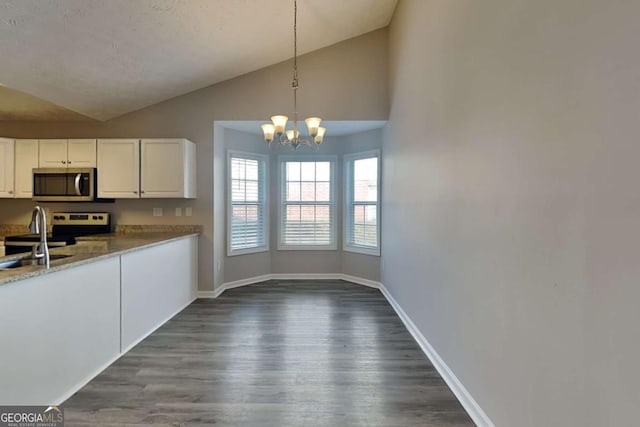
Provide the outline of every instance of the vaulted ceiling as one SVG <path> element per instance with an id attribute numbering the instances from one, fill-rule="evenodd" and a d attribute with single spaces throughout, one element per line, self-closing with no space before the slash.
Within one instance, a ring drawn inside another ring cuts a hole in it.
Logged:
<path id="1" fill-rule="evenodd" d="M 106 120 L 215 83 L 292 58 L 293 0 L 117 0 L 1 0 L 0 5 L 0 59 L 0 120 L 85 120 L 89 119 Z M 298 0 L 298 54 L 306 53 L 387 26 L 394 11 L 397 0 Z"/>

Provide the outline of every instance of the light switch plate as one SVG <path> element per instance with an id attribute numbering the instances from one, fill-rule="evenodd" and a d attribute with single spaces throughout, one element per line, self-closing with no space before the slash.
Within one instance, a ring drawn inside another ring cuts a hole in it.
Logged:
<path id="1" fill-rule="evenodd" d="M 153 216 L 155 217 L 159 217 L 163 216 L 163 208 L 153 208 Z"/>
<path id="2" fill-rule="evenodd" d="M 185 210 L 185 216 L 189 217 L 192 216 L 192 207 L 186 207 Z"/>
<path id="3" fill-rule="evenodd" d="M 175 210 L 175 216 L 178 217 L 182 216 L 182 208 L 180 207 L 176 207 Z"/>

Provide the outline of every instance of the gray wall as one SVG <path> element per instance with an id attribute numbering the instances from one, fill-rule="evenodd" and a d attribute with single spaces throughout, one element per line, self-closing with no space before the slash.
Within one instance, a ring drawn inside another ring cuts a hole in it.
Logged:
<path id="1" fill-rule="evenodd" d="M 390 28 L 390 118 L 383 143 L 383 283 L 497 426 L 637 426 L 640 342 L 636 331 L 640 321 L 640 226 L 638 118 L 640 109 L 640 59 L 638 53 L 640 2 L 615 0 L 516 1 L 510 0 L 400 0 Z"/>
<path id="2" fill-rule="evenodd" d="M 371 150 L 382 146 L 382 131 L 379 129 L 342 136 L 332 136 L 328 134 L 318 152 L 302 147 L 295 152 L 274 142 L 269 150 L 261 136 L 224 128 L 224 121 L 219 132 L 223 134 L 225 150 L 216 151 L 216 156 L 223 156 L 226 163 L 226 150 L 268 153 L 270 166 L 269 176 L 270 224 L 270 251 L 246 255 L 226 256 L 226 228 L 216 233 L 217 246 L 224 248 L 220 258 L 225 283 L 267 274 L 300 273 L 343 273 L 374 281 L 380 281 L 380 257 L 342 251 L 342 224 L 343 204 L 342 177 L 343 173 L 342 154 Z M 301 157 L 312 157 L 316 155 L 335 155 L 337 160 L 336 171 L 336 225 L 338 249 L 327 251 L 277 251 L 280 189 L 279 180 L 279 159 L 281 155 Z M 215 194 L 226 195 L 226 178 L 222 176 L 215 183 Z M 222 210 L 226 200 L 222 197 L 214 197 L 214 204 Z"/>
<path id="3" fill-rule="evenodd" d="M 163 102 L 106 122 L 46 122 L 6 121 L 0 122 L 0 135 L 18 138 L 140 137 L 185 137 L 197 143 L 198 199 L 193 201 L 160 200 L 152 201 L 119 201 L 112 205 L 90 207 L 105 209 L 114 213 L 115 220 L 121 224 L 155 224 L 159 223 L 202 224 L 205 228 L 199 244 L 199 290 L 212 290 L 222 283 L 224 271 L 216 271 L 214 260 L 214 248 L 218 253 L 222 248 L 214 246 L 214 224 L 224 220 L 222 215 L 215 218 L 213 186 L 214 173 L 220 172 L 220 164 L 216 162 L 214 167 L 214 120 L 265 120 L 275 111 L 288 111 L 291 107 L 290 83 L 292 62 L 282 63 Z M 327 120 L 386 120 L 388 115 L 387 76 L 387 29 L 382 29 L 299 57 L 300 88 L 298 108 L 303 116 L 308 109 Z M 28 213 L 33 205 L 30 201 L 0 199 L 0 223 L 28 223 Z M 175 206 L 193 206 L 193 217 L 172 217 Z M 151 214 L 152 207 L 163 207 L 169 216 L 154 218 Z M 79 209 L 68 205 L 60 209 Z"/>

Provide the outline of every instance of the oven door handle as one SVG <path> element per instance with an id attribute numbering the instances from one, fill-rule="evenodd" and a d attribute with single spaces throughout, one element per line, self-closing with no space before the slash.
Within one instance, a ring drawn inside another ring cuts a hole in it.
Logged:
<path id="1" fill-rule="evenodd" d="M 76 194 L 77 196 L 81 196 L 80 183 L 80 182 L 82 175 L 81 173 L 78 173 L 75 178 L 74 182 Z"/>

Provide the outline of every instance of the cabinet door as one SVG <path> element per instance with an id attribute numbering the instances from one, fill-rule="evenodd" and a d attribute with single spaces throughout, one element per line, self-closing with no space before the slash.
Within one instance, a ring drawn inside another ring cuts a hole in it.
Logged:
<path id="1" fill-rule="evenodd" d="M 99 139 L 97 142 L 97 163 L 98 197 L 103 198 L 139 198 L 140 178 L 140 144 L 138 139 Z"/>
<path id="2" fill-rule="evenodd" d="M 179 198 L 184 197 L 184 175 L 183 144 L 182 140 L 149 139 L 141 141 L 141 197 L 146 198 Z"/>
<path id="3" fill-rule="evenodd" d="M 5 198 L 14 198 L 14 139 L 0 138 L 0 197 Z"/>
<path id="4" fill-rule="evenodd" d="M 92 168 L 96 167 L 96 139 L 69 139 L 67 147 L 67 166 L 74 168 Z"/>
<path id="5" fill-rule="evenodd" d="M 39 145 L 38 140 L 16 140 L 15 145 L 15 198 L 32 198 L 33 182 L 33 177 L 32 170 L 39 167 L 39 153 L 38 149 Z"/>
<path id="6" fill-rule="evenodd" d="M 67 168 L 67 139 L 50 139 L 48 140 L 39 140 L 39 168 Z"/>

